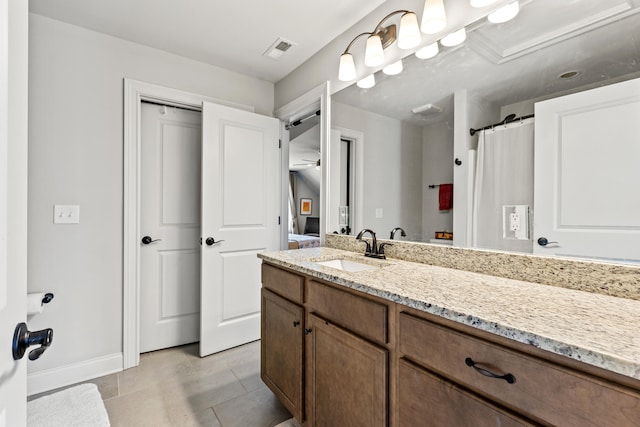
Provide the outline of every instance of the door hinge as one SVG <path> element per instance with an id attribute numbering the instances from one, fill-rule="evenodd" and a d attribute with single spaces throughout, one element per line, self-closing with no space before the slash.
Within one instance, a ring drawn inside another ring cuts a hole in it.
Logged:
<path id="1" fill-rule="evenodd" d="M 282 147 L 282 140 L 280 139 L 279 139 L 278 143 L 279 141 L 278 148 L 281 149 Z"/>
<path id="2" fill-rule="evenodd" d="M 278 225 L 282 224 L 281 223 L 281 216 L 278 216 Z"/>

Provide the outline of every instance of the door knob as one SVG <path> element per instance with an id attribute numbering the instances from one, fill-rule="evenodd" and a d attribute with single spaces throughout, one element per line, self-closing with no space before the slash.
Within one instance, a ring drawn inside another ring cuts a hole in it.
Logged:
<path id="1" fill-rule="evenodd" d="M 142 243 L 146 245 L 151 243 L 153 242 L 160 241 L 163 239 L 153 239 L 149 236 L 144 236 L 141 240 Z"/>
<path id="2" fill-rule="evenodd" d="M 540 237 L 537 241 L 537 243 L 541 246 L 545 246 L 549 244 L 554 244 L 559 242 L 552 242 L 548 241 L 548 239 L 544 237 Z"/>
<path id="3" fill-rule="evenodd" d="M 217 243 L 223 242 L 225 240 L 220 240 L 216 241 L 213 237 L 207 237 L 205 241 L 206 245 L 211 246 Z"/>
<path id="4" fill-rule="evenodd" d="M 29 331 L 26 324 L 23 322 L 17 325 L 14 334 L 12 346 L 13 356 L 14 360 L 18 360 L 22 358 L 28 347 L 35 345 L 39 345 L 41 346 L 31 351 L 28 356 L 30 360 L 37 360 L 52 343 L 53 337 L 53 330 L 50 328 L 38 331 Z"/>

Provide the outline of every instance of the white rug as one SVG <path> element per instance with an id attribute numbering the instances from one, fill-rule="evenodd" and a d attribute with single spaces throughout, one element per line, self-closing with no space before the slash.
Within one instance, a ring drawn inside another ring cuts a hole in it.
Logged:
<path id="1" fill-rule="evenodd" d="M 110 427 L 108 416 L 100 394 L 95 384 L 88 383 L 76 386 L 27 402 L 27 426 L 32 427 Z"/>
<path id="2" fill-rule="evenodd" d="M 301 427 L 299 423 L 293 418 L 290 419 L 279 424 L 274 427 Z"/>

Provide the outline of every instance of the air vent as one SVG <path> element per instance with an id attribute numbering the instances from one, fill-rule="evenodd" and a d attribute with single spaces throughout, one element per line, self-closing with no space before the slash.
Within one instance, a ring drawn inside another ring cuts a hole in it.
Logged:
<path id="1" fill-rule="evenodd" d="M 262 55 L 274 59 L 278 59 L 286 52 L 292 47 L 296 45 L 296 43 L 282 38 L 278 38 Z"/>
<path id="2" fill-rule="evenodd" d="M 412 111 L 415 114 L 420 114 L 426 116 L 433 114 L 440 113 L 444 110 L 440 107 L 436 105 L 432 104 L 429 103 L 418 107 L 413 108 Z"/>

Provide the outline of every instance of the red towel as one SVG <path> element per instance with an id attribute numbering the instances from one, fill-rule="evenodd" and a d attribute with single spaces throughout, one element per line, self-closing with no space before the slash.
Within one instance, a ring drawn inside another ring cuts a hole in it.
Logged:
<path id="1" fill-rule="evenodd" d="M 439 184 L 439 210 L 448 210 L 452 209 L 453 205 L 453 184 Z"/>

